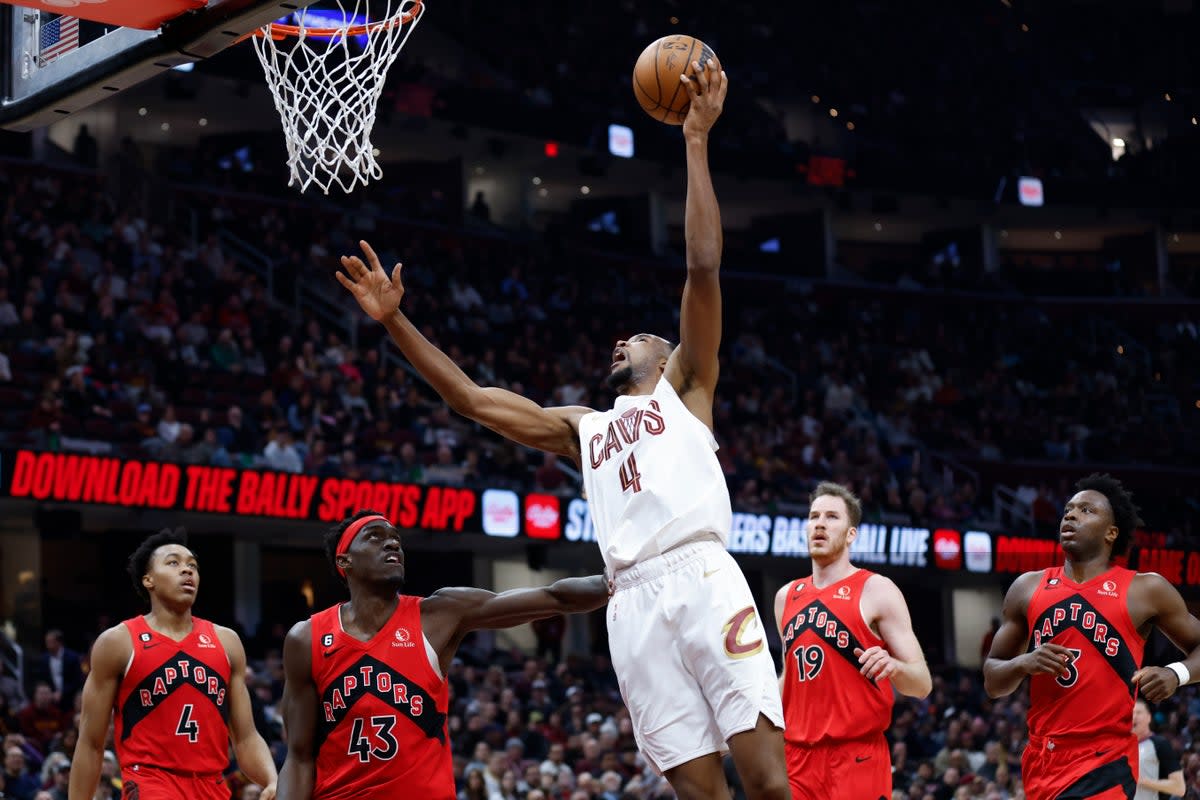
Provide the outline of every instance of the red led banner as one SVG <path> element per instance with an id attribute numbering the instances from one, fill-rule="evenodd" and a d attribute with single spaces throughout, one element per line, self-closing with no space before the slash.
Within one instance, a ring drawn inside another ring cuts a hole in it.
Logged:
<path id="1" fill-rule="evenodd" d="M 244 515 L 283 519 L 309 519 L 335 523 L 362 508 L 372 508 L 384 514 L 399 527 L 437 531 L 479 530 L 478 497 L 473 489 L 354 480 L 241 469 L 137 461 L 86 455 L 21 451 L 4 456 L 3 495 L 43 501 Z"/>
<path id="2" fill-rule="evenodd" d="M 436 532 L 468 532 L 506 538 L 518 537 L 591 543 L 596 535 L 586 500 L 513 492 L 332 478 L 267 471 L 164 463 L 77 454 L 0 451 L 0 497 L 73 504 L 98 504 L 124 507 L 336 522 L 362 508 L 376 509 L 400 528 Z M 1065 559 L 1057 541 L 972 530 L 939 529 L 863 523 L 851 551 L 854 562 L 873 568 L 935 569 L 944 574 L 1011 575 L 1061 565 Z M 808 558 L 806 520 L 800 516 L 735 513 L 728 548 L 734 554 L 786 558 Z M 1200 587 L 1200 551 L 1163 548 L 1165 537 L 1140 533 L 1128 563 L 1143 572 L 1157 572 L 1178 587 Z"/>

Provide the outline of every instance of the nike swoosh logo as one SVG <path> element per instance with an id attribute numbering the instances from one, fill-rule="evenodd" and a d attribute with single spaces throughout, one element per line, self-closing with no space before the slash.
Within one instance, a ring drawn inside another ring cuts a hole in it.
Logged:
<path id="1" fill-rule="evenodd" d="M 325 650 L 323 654 L 327 658 L 336 652 L 341 648 L 334 648 L 329 650 Z"/>
<path id="2" fill-rule="evenodd" d="M 1094 752 L 1094 757 L 1100 757 L 1102 756 L 1111 750 L 1111 748 L 1108 749 L 1100 750 Z"/>
<path id="3" fill-rule="evenodd" d="M 862 763 L 870 759 L 870 756 L 864 756 L 866 757 L 859 756 L 855 756 L 855 763 Z"/>
<path id="4" fill-rule="evenodd" d="M 150 649 L 159 645 L 161 642 L 150 642 L 148 643 L 144 643 L 143 647 L 145 651 L 146 650 Z"/>
<path id="5" fill-rule="evenodd" d="M 716 569 L 705 571 L 703 575 L 706 578 L 718 572 L 722 568 L 716 568 Z"/>

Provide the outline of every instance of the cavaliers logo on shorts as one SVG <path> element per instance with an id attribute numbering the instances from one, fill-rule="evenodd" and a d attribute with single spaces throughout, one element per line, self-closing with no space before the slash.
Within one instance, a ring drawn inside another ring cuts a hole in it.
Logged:
<path id="1" fill-rule="evenodd" d="M 727 655 L 732 658 L 737 659 L 745 658 L 757 654 L 763 650 L 764 642 L 761 637 L 749 644 L 742 641 L 743 634 L 754 629 L 756 622 L 756 609 L 752 606 L 748 606 L 736 612 L 725 624 L 723 628 L 724 638 L 724 648 Z"/>

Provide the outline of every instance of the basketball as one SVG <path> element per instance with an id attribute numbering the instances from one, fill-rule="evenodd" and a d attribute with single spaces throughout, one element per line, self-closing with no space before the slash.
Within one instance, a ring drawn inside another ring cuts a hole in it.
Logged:
<path id="1" fill-rule="evenodd" d="M 633 90 L 638 101 L 645 112 L 658 121 L 673 125 L 682 125 L 690 104 L 688 92 L 679 78 L 680 74 L 694 75 L 693 61 L 699 61 L 702 67 L 712 58 L 718 71 L 721 67 L 715 53 L 707 44 L 692 36 L 677 34 L 661 38 L 647 46 L 636 61 L 633 73 Z"/>

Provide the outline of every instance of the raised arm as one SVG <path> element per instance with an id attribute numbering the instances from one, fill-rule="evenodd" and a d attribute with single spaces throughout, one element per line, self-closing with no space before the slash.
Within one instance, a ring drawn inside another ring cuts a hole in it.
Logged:
<path id="1" fill-rule="evenodd" d="M 1185 602 L 1177 590 L 1167 580 L 1157 573 L 1144 573 L 1136 576 L 1135 580 L 1140 595 L 1150 607 L 1152 615 L 1151 621 L 1169 640 L 1186 655 L 1180 666 L 1188 673 L 1188 680 L 1181 680 L 1182 676 L 1173 669 L 1165 667 L 1142 667 L 1133 677 L 1133 683 L 1137 685 L 1140 694 L 1149 702 L 1158 703 L 1173 695 L 1182 683 L 1193 683 L 1200 678 L 1200 621 L 1189 612 Z"/>
<path id="2" fill-rule="evenodd" d="M 117 625 L 101 634 L 93 645 L 91 657 L 91 669 L 84 684 L 78 741 L 72 758 L 68 794 L 69 800 L 91 800 L 98 786 L 105 742 L 122 673 L 132 654 L 132 643 L 123 625 Z"/>
<path id="3" fill-rule="evenodd" d="M 285 677 L 282 707 L 287 753 L 278 781 L 278 800 L 312 800 L 315 777 L 315 758 L 314 745 L 316 730 L 316 717 L 319 698 L 312 678 L 311 625 L 307 619 L 294 625 L 285 639 L 283 658 Z"/>
<path id="4" fill-rule="evenodd" d="M 592 409 L 581 407 L 543 408 L 525 397 L 499 388 L 478 386 L 444 353 L 426 339 L 398 308 L 404 293 L 400 263 L 394 267 L 390 278 L 384 271 L 376 254 L 367 242 L 360 241 L 367 263 L 356 256 L 342 256 L 341 261 L 344 270 L 336 273 L 337 279 L 355 298 L 367 314 L 383 324 L 395 343 L 414 367 L 454 411 L 483 425 L 511 440 L 530 447 L 579 460 L 578 420 Z"/>
<path id="5" fill-rule="evenodd" d="M 229 725 L 230 737 L 240 769 L 253 781 L 262 788 L 261 800 L 274 800 L 277 788 L 277 773 L 272 755 L 267 744 L 254 725 L 252 706 L 246 682 L 246 658 L 242 642 L 235 632 L 227 628 L 218 627 L 217 632 L 229 658 L 231 669 L 229 688 Z"/>
<path id="6" fill-rule="evenodd" d="M 884 576 L 876 574 L 869 578 L 864 588 L 863 604 L 866 618 L 873 620 L 886 647 L 872 647 L 865 650 L 856 650 L 863 675 L 872 680 L 889 678 L 896 690 L 907 696 L 925 698 L 932 689 L 931 675 L 920 645 L 913 631 L 911 617 L 904 597 L 894 582 Z"/>
<path id="7" fill-rule="evenodd" d="M 1067 648 L 1047 642 L 1030 652 L 1025 652 L 1029 637 L 1028 624 L 1026 618 L 1030 600 L 1043 574 L 1039 571 L 1025 573 L 1014 581 L 1006 595 L 1002 613 L 1002 624 L 995 634 L 990 651 L 983 668 L 985 691 L 993 698 L 1010 694 L 1018 688 L 1026 676 L 1039 673 L 1050 674 L 1067 671 L 1071 656 Z"/>
<path id="8" fill-rule="evenodd" d="M 711 62 L 701 67 L 697 62 L 695 79 L 680 76 L 692 101 L 683 127 L 686 146 L 687 190 L 685 209 L 685 233 L 687 278 L 684 286 L 680 314 L 680 343 L 669 360 L 664 374 L 691 411 L 712 428 L 712 401 L 718 377 L 718 353 L 722 329 L 722 305 L 719 280 L 719 271 L 723 242 L 720 213 L 708 165 L 708 132 L 721 114 L 727 90 L 726 75 Z"/>
<path id="9" fill-rule="evenodd" d="M 603 575 L 561 579 L 546 587 L 516 589 L 498 593 L 476 588 L 443 588 L 421 602 L 422 627 L 438 653 L 445 673 L 463 637 L 472 630 L 506 628 L 565 613 L 589 612 L 606 605 L 609 595 L 609 587 Z"/>

